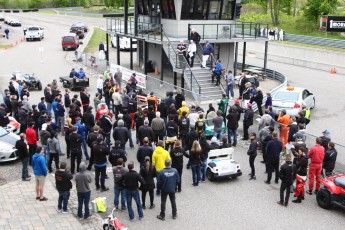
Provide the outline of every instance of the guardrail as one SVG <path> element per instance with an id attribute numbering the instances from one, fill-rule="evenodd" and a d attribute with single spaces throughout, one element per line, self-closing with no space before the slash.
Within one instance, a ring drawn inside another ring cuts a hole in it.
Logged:
<path id="1" fill-rule="evenodd" d="M 331 47 L 338 48 L 345 48 L 345 40 L 337 39 L 333 39 L 317 37 L 300 35 L 292 34 L 287 34 L 284 36 L 284 40 L 287 41 L 297 42 L 302 43 L 316 45 Z"/>
<path id="2" fill-rule="evenodd" d="M 76 51 L 76 53 L 77 59 L 81 58 L 81 56 L 83 53 L 91 38 L 94 32 L 94 28 L 96 27 L 92 26 L 86 36 L 84 37 L 83 42 Z"/>

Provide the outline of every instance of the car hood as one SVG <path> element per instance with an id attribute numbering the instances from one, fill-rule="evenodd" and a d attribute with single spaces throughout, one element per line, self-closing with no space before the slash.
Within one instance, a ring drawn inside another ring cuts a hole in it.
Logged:
<path id="1" fill-rule="evenodd" d="M 1 141 L 0 142 L 0 151 L 3 150 L 4 152 L 4 150 L 8 151 L 9 150 L 13 150 L 14 146 L 14 145 Z"/>
<path id="2" fill-rule="evenodd" d="M 223 160 L 218 159 L 214 159 L 214 160 L 209 161 L 216 164 L 216 167 L 228 166 L 230 164 L 228 163 L 233 163 L 234 161 L 230 159 L 221 159 Z"/>
<path id="3" fill-rule="evenodd" d="M 1 137 L 0 136 L 0 141 L 10 144 L 14 146 L 15 146 L 16 142 L 16 141 L 20 139 L 19 136 L 13 133 L 8 133 L 8 134 Z"/>

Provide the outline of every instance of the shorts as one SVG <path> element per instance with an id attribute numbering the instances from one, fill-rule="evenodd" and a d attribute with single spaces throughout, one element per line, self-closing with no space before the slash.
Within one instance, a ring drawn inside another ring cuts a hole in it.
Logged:
<path id="1" fill-rule="evenodd" d="M 45 176 L 37 176 L 35 177 L 36 185 L 40 186 L 44 186 L 45 182 Z"/>

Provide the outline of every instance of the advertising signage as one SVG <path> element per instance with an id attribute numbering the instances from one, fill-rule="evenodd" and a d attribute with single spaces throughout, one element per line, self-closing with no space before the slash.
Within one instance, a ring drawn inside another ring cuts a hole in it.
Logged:
<path id="1" fill-rule="evenodd" d="M 345 32 L 345 16 L 321 16 L 320 21 L 320 29 L 329 32 Z"/>

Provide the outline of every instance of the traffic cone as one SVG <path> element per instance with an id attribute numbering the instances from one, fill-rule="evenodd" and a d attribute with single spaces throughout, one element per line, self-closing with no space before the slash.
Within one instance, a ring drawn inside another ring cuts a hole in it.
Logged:
<path id="1" fill-rule="evenodd" d="M 16 41 L 16 45 L 18 45 L 18 41 Z"/>
<path id="2" fill-rule="evenodd" d="M 335 68 L 331 68 L 330 73 L 331 74 L 335 74 L 336 73 Z"/>
<path id="3" fill-rule="evenodd" d="M 156 65 L 155 70 L 155 75 L 159 75 L 158 69 Z"/>
<path id="4" fill-rule="evenodd" d="M 333 68 L 333 74 L 336 74 L 336 70 L 337 69 Z"/>

